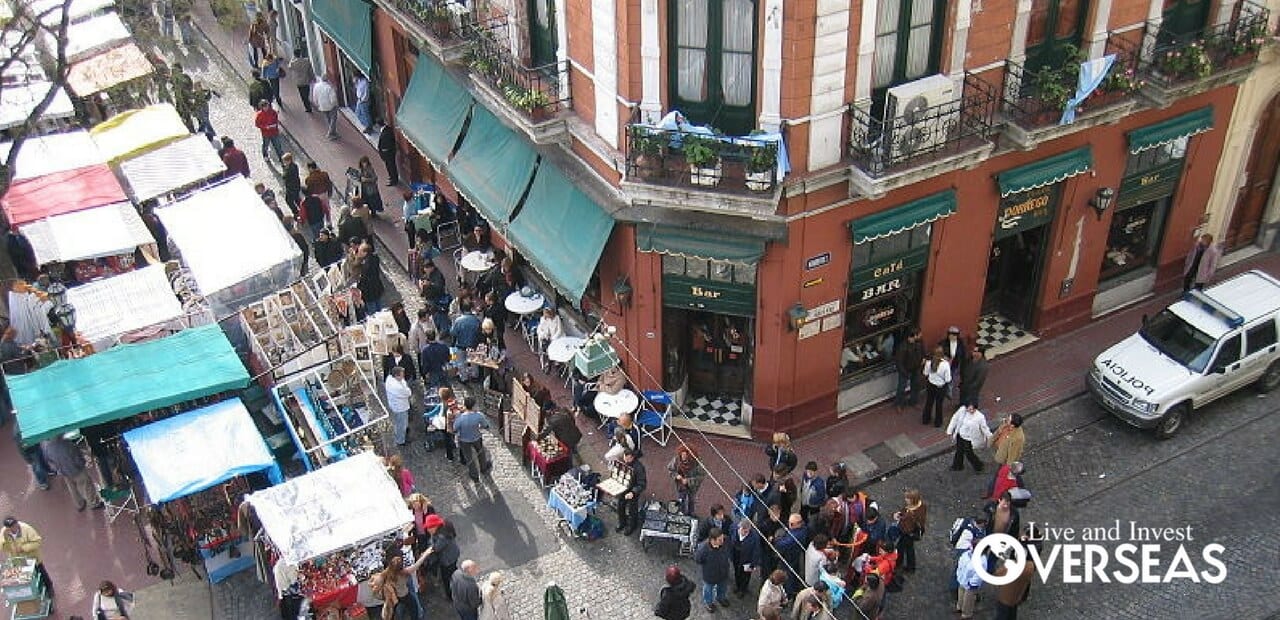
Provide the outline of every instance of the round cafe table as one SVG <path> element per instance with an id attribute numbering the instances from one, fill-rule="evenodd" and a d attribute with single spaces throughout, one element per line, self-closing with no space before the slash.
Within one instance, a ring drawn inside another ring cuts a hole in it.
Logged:
<path id="1" fill-rule="evenodd" d="M 473 251 L 464 255 L 460 261 L 461 266 L 466 270 L 472 272 L 483 272 L 487 271 L 493 267 L 492 255 L 488 253 L 479 251 Z"/>
<path id="2" fill-rule="evenodd" d="M 624 389 L 616 394 L 598 393 L 593 402 L 595 410 L 603 417 L 616 418 L 625 413 L 632 413 L 637 410 L 640 404 L 639 397 L 635 392 L 629 389 Z"/>
<path id="3" fill-rule="evenodd" d="M 520 291 L 514 291 L 507 296 L 504 301 L 504 305 L 507 310 L 518 315 L 525 316 L 539 311 L 545 304 L 545 298 L 540 294 L 536 293 L 528 297 L 522 295 Z"/>
<path id="4" fill-rule="evenodd" d="M 585 343 L 585 339 L 571 336 L 564 336 L 553 340 L 549 343 L 546 349 L 546 355 L 551 361 L 564 364 L 570 362 L 573 358 L 576 352 Z"/>

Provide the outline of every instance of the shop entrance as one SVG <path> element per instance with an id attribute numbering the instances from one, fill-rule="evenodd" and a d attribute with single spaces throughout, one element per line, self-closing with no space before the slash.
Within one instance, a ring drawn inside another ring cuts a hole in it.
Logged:
<path id="1" fill-rule="evenodd" d="M 1226 250 L 1234 250 L 1254 243 L 1257 239 L 1275 180 L 1277 167 L 1280 162 L 1280 150 L 1275 146 L 1280 139 L 1280 94 L 1269 103 L 1260 122 L 1246 167 L 1244 180 L 1239 191 L 1223 241 Z"/>
<path id="2" fill-rule="evenodd" d="M 1029 327 L 1039 288 L 1040 268 L 1049 226 L 1045 224 L 995 241 L 990 256 L 982 308 L 983 314 L 999 314 L 1022 327 Z"/>
<path id="3" fill-rule="evenodd" d="M 663 333 L 664 341 L 664 388 L 671 393 L 685 387 L 685 404 L 691 415 L 702 421 L 738 426 L 742 424 L 741 407 L 746 398 L 751 375 L 754 325 L 751 318 L 669 307 L 664 309 Z"/>

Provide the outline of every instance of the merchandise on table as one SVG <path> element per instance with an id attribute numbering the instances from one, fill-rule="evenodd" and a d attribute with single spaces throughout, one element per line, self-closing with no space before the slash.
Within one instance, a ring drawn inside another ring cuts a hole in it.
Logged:
<path id="1" fill-rule="evenodd" d="M 561 475 L 553 488 L 563 500 L 574 509 L 582 508 L 595 500 L 594 487 L 589 487 L 580 481 L 575 471 L 571 471 Z"/>
<path id="2" fill-rule="evenodd" d="M 535 443 L 536 448 L 545 459 L 549 461 L 555 460 L 565 455 L 566 450 L 562 442 L 554 436 L 549 435 Z"/>

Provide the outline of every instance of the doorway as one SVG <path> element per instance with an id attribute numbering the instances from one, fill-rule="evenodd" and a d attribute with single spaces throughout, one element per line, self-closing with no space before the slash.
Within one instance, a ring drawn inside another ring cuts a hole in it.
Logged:
<path id="1" fill-rule="evenodd" d="M 685 404 L 691 416 L 701 421 L 736 426 L 743 425 L 742 404 L 748 397 L 752 365 L 754 322 L 751 318 L 695 310 L 665 307 L 663 324 L 664 354 L 664 389 L 674 393 L 682 387 L 686 389 Z"/>
<path id="2" fill-rule="evenodd" d="M 1262 114 L 1246 166 L 1244 182 L 1239 191 L 1223 241 L 1224 247 L 1229 251 L 1253 244 L 1257 239 L 1267 205 L 1273 190 L 1277 167 L 1280 163 L 1280 150 L 1274 146 L 1280 142 L 1280 95 L 1276 95 Z"/>
<path id="3" fill-rule="evenodd" d="M 987 273 L 982 309 L 983 315 L 998 314 L 1020 327 L 1029 328 L 1038 297 L 1043 254 L 1050 226 L 1046 223 L 996 240 L 992 246 Z"/>

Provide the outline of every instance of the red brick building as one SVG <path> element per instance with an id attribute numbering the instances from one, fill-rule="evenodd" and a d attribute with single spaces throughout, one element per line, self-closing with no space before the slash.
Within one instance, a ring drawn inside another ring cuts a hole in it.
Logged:
<path id="1" fill-rule="evenodd" d="M 1239 83 L 1249 76 L 1271 15 L 1245 0 L 1043 0 L 989 2 L 945 0 L 527 0 L 465 5 L 434 0 L 377 0 L 369 15 L 371 67 L 381 116 L 396 122 L 404 164 L 414 178 L 438 183 L 451 200 L 471 202 L 570 316 L 592 315 L 618 327 L 617 347 L 641 389 L 664 388 L 711 429 L 732 433 L 812 430 L 891 394 L 896 376 L 887 360 L 908 326 L 919 325 L 931 344 L 951 325 L 1000 352 L 1087 322 L 1179 281 L 1182 261 L 1203 218 Z M 311 0 L 323 32 L 326 12 L 351 11 L 359 0 Z M 360 41 L 358 33 L 325 33 L 335 41 Z M 660 124 L 675 109 L 688 125 Z M 1075 108 L 1075 121 L 1062 125 L 1065 108 Z"/>

